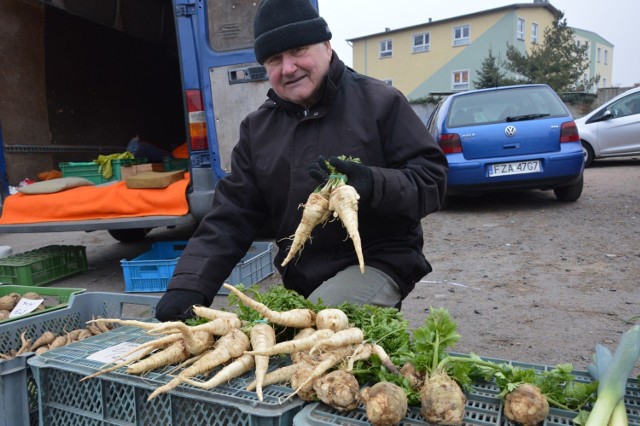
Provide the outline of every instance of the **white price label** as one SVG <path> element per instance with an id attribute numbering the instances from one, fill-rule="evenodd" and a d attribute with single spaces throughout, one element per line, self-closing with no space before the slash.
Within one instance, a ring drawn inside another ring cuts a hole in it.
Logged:
<path id="1" fill-rule="evenodd" d="M 132 351 L 140 345 L 140 343 L 127 342 L 123 342 L 104 349 L 89 355 L 86 359 L 103 363 L 111 363 L 117 360 L 120 362 L 126 361 L 136 356 L 139 351 L 137 351 L 125 357 L 122 356 Z"/>
<path id="2" fill-rule="evenodd" d="M 14 308 L 9 314 L 9 318 L 12 318 L 30 313 L 39 307 L 44 301 L 44 299 L 31 299 L 21 298 L 20 300 Z"/>

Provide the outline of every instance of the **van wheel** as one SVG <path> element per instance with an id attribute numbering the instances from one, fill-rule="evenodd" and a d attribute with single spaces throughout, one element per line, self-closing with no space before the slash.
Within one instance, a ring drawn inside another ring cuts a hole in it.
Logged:
<path id="1" fill-rule="evenodd" d="M 132 229 L 118 229 L 108 230 L 109 234 L 115 239 L 119 241 L 124 243 L 133 242 L 139 241 L 145 238 L 152 228 L 134 228 Z"/>
<path id="2" fill-rule="evenodd" d="M 559 201 L 572 202 L 578 200 L 581 195 L 583 188 L 584 183 L 583 176 L 581 176 L 578 182 L 571 185 L 554 188 L 554 193 L 556 197 Z"/>

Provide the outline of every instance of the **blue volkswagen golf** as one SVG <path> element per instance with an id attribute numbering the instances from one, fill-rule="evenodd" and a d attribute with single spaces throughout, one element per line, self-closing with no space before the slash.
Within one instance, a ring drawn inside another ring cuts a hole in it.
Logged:
<path id="1" fill-rule="evenodd" d="M 488 192 L 538 189 L 543 190 L 552 190 L 559 201 L 575 201 L 580 197 L 583 187 L 584 156 L 577 128 L 571 114 L 559 97 L 547 84 L 533 84 L 482 89 L 456 93 L 445 98 L 438 104 L 427 122 L 428 129 L 438 142 L 448 158 L 449 164 L 447 195 L 466 194 L 480 194 Z"/>

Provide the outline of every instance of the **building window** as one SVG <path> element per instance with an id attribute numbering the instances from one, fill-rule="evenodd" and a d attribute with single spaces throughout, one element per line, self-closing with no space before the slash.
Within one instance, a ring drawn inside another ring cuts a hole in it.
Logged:
<path id="1" fill-rule="evenodd" d="M 597 49 L 597 63 L 601 63 L 601 49 L 599 46 Z"/>
<path id="2" fill-rule="evenodd" d="M 606 48 L 604 51 L 604 64 L 607 65 L 608 65 L 608 51 Z"/>
<path id="3" fill-rule="evenodd" d="M 430 37 L 430 33 L 422 33 L 413 35 L 413 41 L 412 52 L 415 53 L 424 52 L 429 51 Z"/>
<path id="4" fill-rule="evenodd" d="M 522 18 L 517 18 L 516 38 L 519 40 L 524 40 L 524 36 L 525 20 Z"/>
<path id="5" fill-rule="evenodd" d="M 379 42 L 379 56 L 380 58 L 384 58 L 391 57 L 392 55 L 392 40 L 390 39 L 386 39 L 388 40 L 383 40 Z"/>
<path id="6" fill-rule="evenodd" d="M 602 80 L 602 88 L 606 88 L 607 86 L 607 80 L 608 79 L 604 78 Z"/>
<path id="7" fill-rule="evenodd" d="M 457 91 L 469 90 L 469 70 L 460 70 L 452 72 L 452 90 Z"/>
<path id="8" fill-rule="evenodd" d="M 538 42 L 538 24 L 536 23 L 532 23 L 531 26 L 531 42 L 535 44 L 539 43 Z"/>
<path id="9" fill-rule="evenodd" d="M 468 45 L 470 41 L 470 27 L 467 23 L 467 25 L 457 26 L 453 28 L 453 45 L 456 46 L 464 45 Z"/>

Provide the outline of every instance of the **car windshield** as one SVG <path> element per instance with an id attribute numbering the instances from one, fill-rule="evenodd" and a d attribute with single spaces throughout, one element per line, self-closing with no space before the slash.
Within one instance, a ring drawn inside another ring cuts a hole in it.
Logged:
<path id="1" fill-rule="evenodd" d="M 549 88 L 541 86 L 527 87 L 476 92 L 456 96 L 452 101 L 447 120 L 447 128 L 457 127 L 539 119 L 546 117 L 555 117 L 566 116 L 567 112 L 563 104 Z"/>

